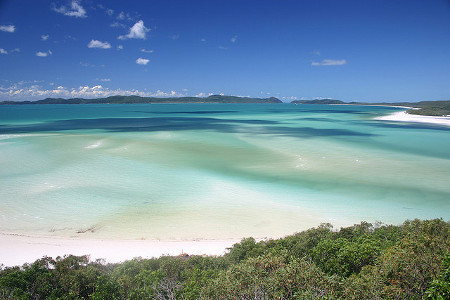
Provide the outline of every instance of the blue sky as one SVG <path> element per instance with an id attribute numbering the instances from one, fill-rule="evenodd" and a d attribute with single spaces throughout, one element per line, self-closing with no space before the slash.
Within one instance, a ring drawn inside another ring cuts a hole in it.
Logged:
<path id="1" fill-rule="evenodd" d="M 116 94 L 150 96 L 206 96 L 210 94 L 220 94 L 259 97 L 277 97 L 286 102 L 296 99 L 332 98 L 348 101 L 413 101 L 450 99 L 450 1 L 446 0 L 242 0 L 211 0 L 207 1 L 165 0 L 132 1 L 82 0 L 56 1 L 4 0 L 0 2 L 0 100 L 36 100 L 48 97 L 102 97 Z"/>

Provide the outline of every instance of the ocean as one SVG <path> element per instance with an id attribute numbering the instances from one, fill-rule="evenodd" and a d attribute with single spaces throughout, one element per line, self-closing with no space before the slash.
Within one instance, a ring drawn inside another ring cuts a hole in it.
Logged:
<path id="1" fill-rule="evenodd" d="M 373 118 L 404 110 L 393 107 L 336 105 L 247 104 L 135 104 L 131 105 L 22 105 L 0 106 L 0 232 L 31 235 L 112 239 L 186 240 L 239 238 L 252 236 L 256 238 L 277 238 L 329 222 L 336 228 L 364 221 L 398 224 L 407 219 L 450 218 L 450 128 L 442 125 L 381 121 Z"/>

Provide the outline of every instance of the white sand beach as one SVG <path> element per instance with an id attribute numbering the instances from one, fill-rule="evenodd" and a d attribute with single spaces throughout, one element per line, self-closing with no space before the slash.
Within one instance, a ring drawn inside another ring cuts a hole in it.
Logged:
<path id="1" fill-rule="evenodd" d="M 443 125 L 450 126 L 450 117 L 445 116 L 447 117 L 426 116 L 409 114 L 404 111 L 400 111 L 402 112 L 398 112 L 385 116 L 375 118 L 378 120 L 389 121 L 413 122 L 425 123 L 429 123 Z"/>
<path id="2" fill-rule="evenodd" d="M 176 256 L 185 253 L 192 255 L 223 255 L 228 247 L 240 241 L 235 239 L 223 240 L 170 241 L 146 240 L 110 240 L 78 239 L 51 237 L 39 237 L 4 233 L 0 233 L 0 265 L 9 266 L 17 266 L 26 263 L 31 263 L 40 258 L 46 256 L 54 258 L 70 254 L 75 255 L 89 255 L 91 260 L 102 259 L 109 263 L 122 262 L 136 257 L 149 258 L 170 255 Z"/>

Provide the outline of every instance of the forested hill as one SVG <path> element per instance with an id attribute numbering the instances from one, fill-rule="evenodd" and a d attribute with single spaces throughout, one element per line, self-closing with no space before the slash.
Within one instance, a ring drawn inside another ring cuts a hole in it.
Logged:
<path id="1" fill-rule="evenodd" d="M 118 95 L 105 98 L 88 99 L 80 98 L 65 99 L 61 98 L 48 98 L 36 101 L 24 101 L 20 102 L 12 101 L 6 101 L 0 102 L 0 105 L 22 104 L 126 104 L 149 103 L 156 103 L 154 104 L 163 103 L 282 103 L 282 101 L 274 97 L 266 98 L 254 98 L 233 96 L 213 95 L 204 98 L 198 97 L 173 97 L 163 98 L 151 97 L 129 96 L 122 96 Z"/>
<path id="2" fill-rule="evenodd" d="M 346 104 L 346 103 L 340 100 L 326 99 L 319 99 L 317 100 L 296 100 L 291 102 L 291 103 L 296 104 Z"/>
<path id="3" fill-rule="evenodd" d="M 414 108 L 407 111 L 407 113 L 420 115 L 439 116 L 446 116 L 450 115 L 450 100 L 436 101 L 405 102 L 394 102 L 388 103 L 384 102 L 380 103 L 350 102 L 345 102 L 340 100 L 326 99 L 322 99 L 318 100 L 295 100 L 290 103 L 297 104 L 337 104 L 360 105 L 371 105 L 394 106 L 401 106 Z"/>

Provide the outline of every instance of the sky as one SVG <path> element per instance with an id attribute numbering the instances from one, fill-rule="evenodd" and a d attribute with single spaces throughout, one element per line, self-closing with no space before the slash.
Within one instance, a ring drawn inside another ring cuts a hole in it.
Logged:
<path id="1" fill-rule="evenodd" d="M 40 100 L 49 97 L 74 98 L 95 98 L 116 95 L 133 95 L 162 97 L 175 96 L 204 96 L 219 94 L 265 98 L 276 97 L 285 102 L 301 99 L 331 98 L 347 101 L 386 102 L 434 100 L 450 100 L 450 0 L 444 0 L 193 0 L 158 0 L 136 1 L 110 0 L 0 0 L 0 101 Z"/>

